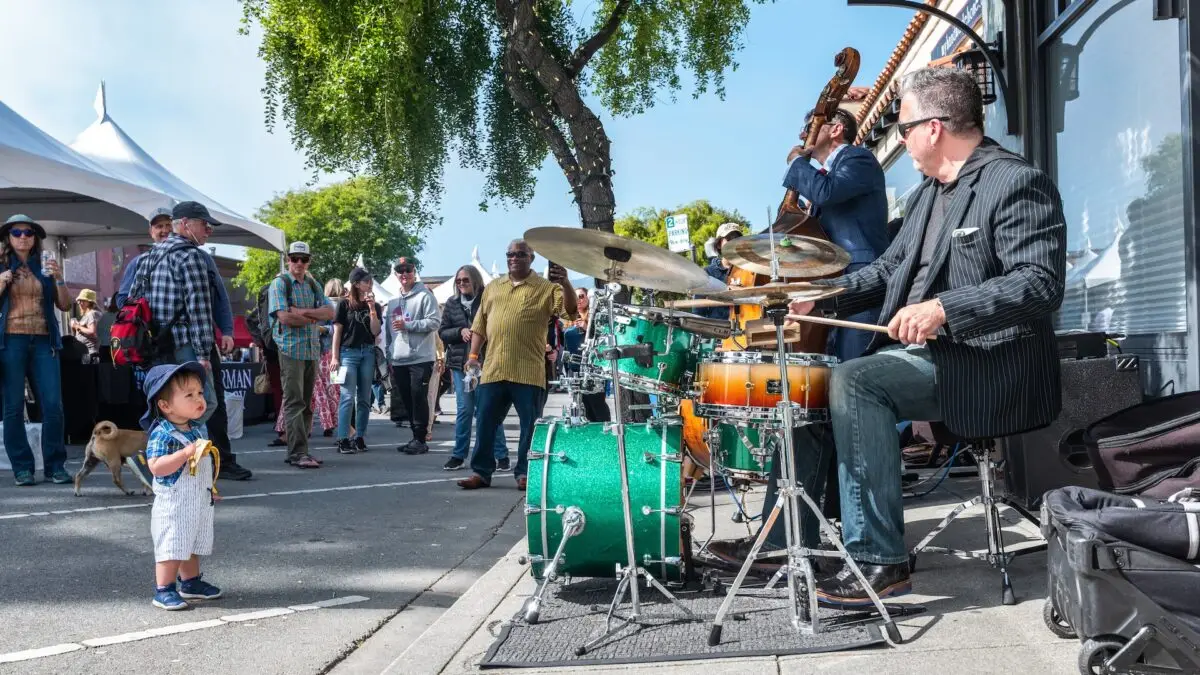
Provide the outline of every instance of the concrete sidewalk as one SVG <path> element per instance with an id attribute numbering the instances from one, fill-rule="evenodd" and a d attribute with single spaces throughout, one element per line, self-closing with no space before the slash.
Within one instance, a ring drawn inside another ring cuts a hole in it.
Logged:
<path id="1" fill-rule="evenodd" d="M 926 613 L 898 620 L 905 644 L 854 651 L 798 656 L 719 659 L 645 664 L 521 670 L 525 673 L 701 673 L 705 675 L 769 673 L 948 673 L 1075 673 L 1079 642 L 1055 638 L 1044 625 L 1041 616 L 1046 583 L 1045 552 L 1018 557 L 1009 568 L 1019 604 L 1006 607 L 1001 604 L 999 573 L 983 563 L 930 554 L 920 558 L 914 578 L 915 593 L 900 600 L 927 606 Z M 406 648 L 370 639 L 334 673 L 386 673 L 390 675 L 459 674 L 480 672 L 478 664 L 506 622 L 516 614 L 536 586 L 518 558 L 528 550 L 521 540 L 466 592 L 423 635 L 409 637 Z M 943 517 L 950 505 L 971 497 L 978 484 L 976 478 L 951 478 L 929 496 L 906 503 L 907 538 L 912 546 Z M 983 516 L 975 508 L 969 517 L 961 517 L 935 541 L 940 545 L 968 549 L 984 547 Z M 747 526 L 730 521 L 735 508 L 727 492 L 718 496 L 716 512 L 717 538 L 733 538 L 748 534 Z M 1035 527 L 1003 509 L 1006 546 L 1037 538 Z M 703 542 L 711 528 L 708 494 L 697 494 L 691 500 L 697 540 Z M 748 497 L 749 513 L 758 513 L 763 487 L 758 487 Z M 524 519 L 518 509 L 503 528 L 524 531 Z M 393 622 L 404 620 L 403 612 Z"/>

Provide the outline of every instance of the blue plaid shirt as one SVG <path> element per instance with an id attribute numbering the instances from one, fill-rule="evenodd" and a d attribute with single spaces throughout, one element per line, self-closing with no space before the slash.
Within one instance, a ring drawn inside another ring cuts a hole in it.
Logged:
<path id="1" fill-rule="evenodd" d="M 186 438 L 189 443 L 199 440 L 208 438 L 206 426 L 202 424 L 193 423 L 189 431 L 183 431 L 176 429 L 172 423 L 165 419 L 159 417 L 153 424 L 149 433 L 145 454 L 148 460 L 172 454 L 186 445 L 176 438 L 172 432 L 176 432 Z M 168 487 L 173 486 L 182 474 L 185 465 L 172 474 L 164 476 L 156 476 L 155 480 L 158 484 Z"/>
<path id="2" fill-rule="evenodd" d="M 297 280 L 289 274 L 283 274 L 276 277 L 269 286 L 268 299 L 268 312 L 271 318 L 273 338 L 281 354 L 297 360 L 318 361 L 321 355 L 318 324 L 314 323 L 301 326 L 288 326 L 279 322 L 276 317 L 277 312 L 295 308 L 310 309 L 324 307 L 330 303 L 315 281 L 308 274 L 304 280 Z M 289 283 L 291 287 L 291 307 L 288 302 L 288 287 Z"/>
<path id="3" fill-rule="evenodd" d="M 206 253 L 189 240 L 176 233 L 172 234 L 139 258 L 134 286 L 130 293 L 131 297 L 145 297 L 148 301 L 155 320 L 161 328 L 170 325 L 175 349 L 192 346 L 198 358 L 207 358 L 215 344 L 215 331 L 213 321 L 213 305 Z M 148 280 L 148 289 L 144 287 Z"/>

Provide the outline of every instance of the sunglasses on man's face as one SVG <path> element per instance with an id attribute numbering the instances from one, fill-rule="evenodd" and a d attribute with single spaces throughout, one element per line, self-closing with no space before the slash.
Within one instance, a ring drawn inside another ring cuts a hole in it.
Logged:
<path id="1" fill-rule="evenodd" d="M 15 237 L 19 238 L 24 237 L 35 237 L 36 233 L 32 230 L 28 229 L 14 229 L 16 228 L 10 230 L 10 234 Z"/>
<path id="2" fill-rule="evenodd" d="M 310 258 L 306 256 L 289 256 L 290 262 L 300 264 L 307 264 L 310 262 Z"/>
<path id="3" fill-rule="evenodd" d="M 525 251 L 510 251 L 506 253 L 506 258 L 511 259 L 520 259 L 528 257 L 530 254 Z"/>
<path id="4" fill-rule="evenodd" d="M 415 272 L 415 267 L 409 266 L 398 266 L 393 269 L 398 274 L 410 274 Z"/>

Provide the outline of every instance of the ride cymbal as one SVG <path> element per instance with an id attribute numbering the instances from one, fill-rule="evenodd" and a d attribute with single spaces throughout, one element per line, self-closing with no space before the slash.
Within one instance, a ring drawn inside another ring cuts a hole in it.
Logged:
<path id="1" fill-rule="evenodd" d="M 819 278 L 839 273 L 850 263 L 850 256 L 844 249 L 829 241 L 805 236 L 777 234 L 773 236 L 774 245 L 772 249 L 772 236 L 767 234 L 741 236 L 727 242 L 721 249 L 721 256 L 737 267 L 760 274 L 770 275 L 773 249 L 778 262 L 778 273 L 781 278 Z"/>
<path id="2" fill-rule="evenodd" d="M 709 300 L 723 301 L 738 305 L 765 305 L 799 301 L 814 301 L 835 296 L 843 292 L 845 288 L 813 284 L 808 282 L 790 282 L 786 283 L 772 283 L 751 287 L 737 287 L 718 292 L 697 292 L 695 293 Z"/>
<path id="3" fill-rule="evenodd" d="M 682 293 L 723 289 L 724 285 L 709 276 L 703 269 L 679 255 L 644 242 L 597 230 L 565 227 L 538 227 L 525 231 L 524 239 L 536 253 L 555 263 L 573 271 L 608 281 L 641 288 Z"/>

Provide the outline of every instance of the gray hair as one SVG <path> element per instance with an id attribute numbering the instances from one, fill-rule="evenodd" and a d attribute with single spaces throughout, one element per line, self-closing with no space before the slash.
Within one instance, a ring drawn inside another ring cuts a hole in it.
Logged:
<path id="1" fill-rule="evenodd" d="M 465 272 L 472 282 L 473 291 L 473 295 L 477 296 L 483 291 L 484 285 L 481 273 L 472 265 L 464 265 L 457 270 L 451 281 L 454 285 L 454 297 L 461 298 L 462 294 L 457 284 L 457 280 L 459 273 Z"/>
<path id="2" fill-rule="evenodd" d="M 528 244 L 523 238 L 517 238 L 510 241 L 508 248 L 516 247 L 528 251 L 532 253 L 532 249 Z"/>
<path id="3" fill-rule="evenodd" d="M 983 132 L 983 110 L 982 95 L 974 77 L 965 71 L 954 68 L 939 68 L 927 67 L 907 75 L 903 81 L 901 94 L 902 98 L 910 98 L 915 107 L 917 118 L 945 117 L 943 124 L 951 132 L 960 134 L 976 129 Z"/>
<path id="4" fill-rule="evenodd" d="M 187 218 L 179 218 L 177 219 L 173 219 L 171 224 L 173 230 L 177 232 L 186 226 Z"/>

